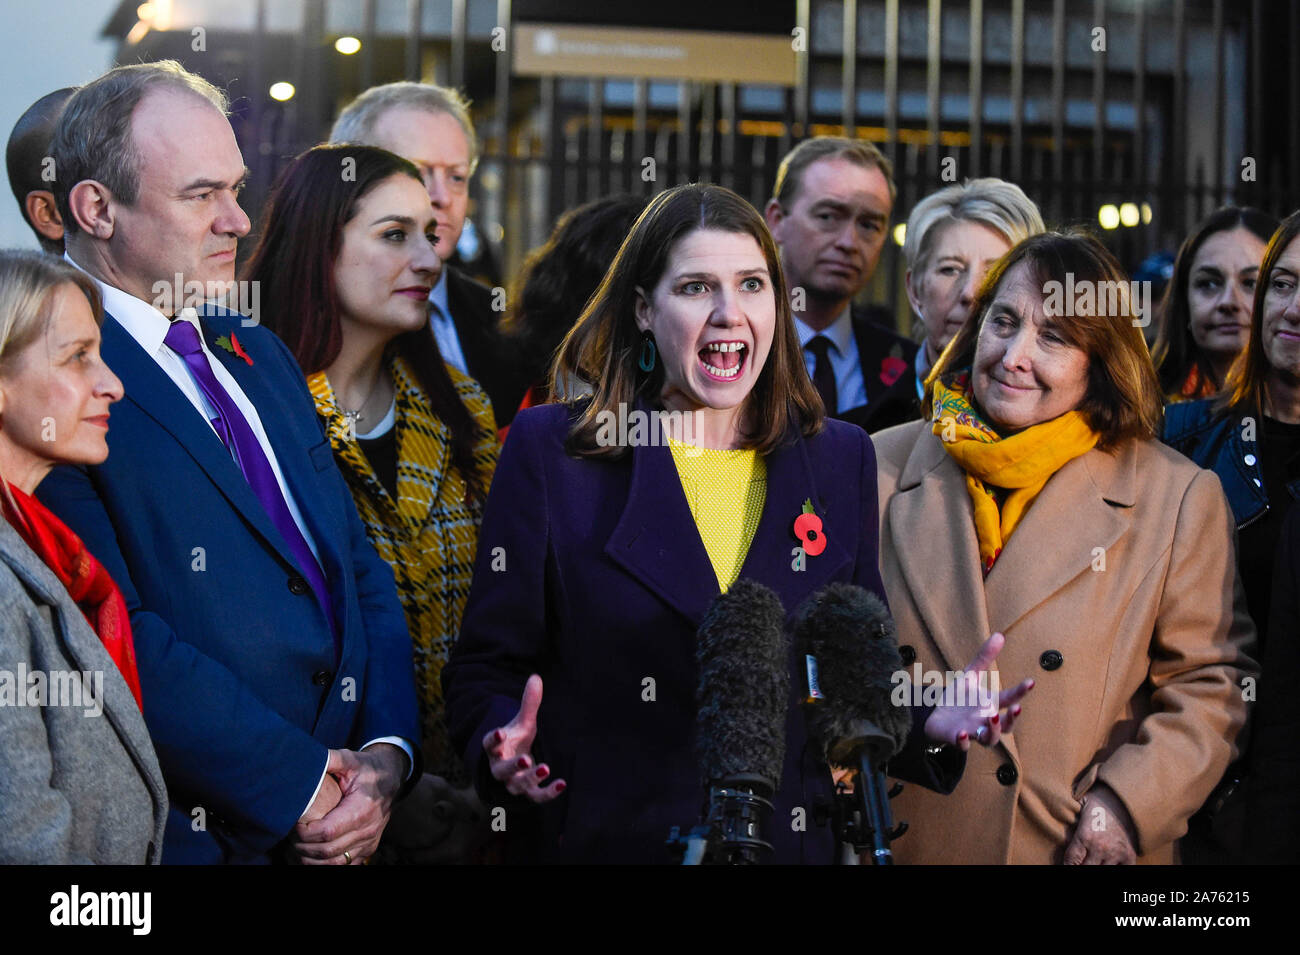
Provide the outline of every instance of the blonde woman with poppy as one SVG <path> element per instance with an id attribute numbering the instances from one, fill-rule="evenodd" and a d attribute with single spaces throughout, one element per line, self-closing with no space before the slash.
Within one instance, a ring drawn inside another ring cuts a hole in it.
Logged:
<path id="1" fill-rule="evenodd" d="M 717 186 L 687 184 L 657 195 L 637 220 L 600 287 L 560 350 L 551 381 L 583 380 L 594 389 L 590 397 L 525 410 L 514 420 L 488 501 L 472 591 L 458 642 L 444 674 L 450 728 L 489 805 L 507 806 L 508 857 L 518 861 L 655 863 L 671 861 L 665 843 L 670 827 L 694 824 L 703 798 L 694 750 L 697 630 L 712 601 L 742 578 L 759 582 L 777 593 L 788 615 L 831 581 L 853 582 L 880 595 L 876 540 L 875 458 L 865 431 L 828 419 L 803 365 L 775 244 L 757 212 L 735 193 Z M 954 704 L 912 710 L 909 742 L 891 765 L 898 775 L 943 792 L 951 789 L 971 738 L 992 745 L 1028 687 L 1003 693 L 1001 716 Z M 788 702 L 786 758 L 772 818 L 787 821 L 830 800 L 832 773 L 806 746 L 802 718 L 793 695 Z M 828 863 L 838 855 L 828 828 L 776 824 L 769 829 L 776 863 Z M 672 411 L 663 440 L 613 440 L 607 415 Z M 822 523 L 824 549 L 800 564 L 790 559 L 806 500 Z M 971 668 L 985 667 L 997 654 L 992 640 Z M 653 678 L 653 703 L 645 698 L 647 676 Z"/>
<path id="2" fill-rule="evenodd" d="M 1113 313 L 1048 315 L 1043 289 L 1050 281 L 1128 282 L 1100 242 L 1088 235 L 1048 233 L 1023 240 L 991 270 L 963 327 L 926 380 L 926 419 L 877 434 L 883 578 L 904 650 L 924 671 L 947 671 L 991 629 L 1006 635 L 998 670 L 1002 681 L 1035 680 L 1035 707 L 997 745 L 972 753 L 962 785 L 946 800 L 909 786 L 893 807 L 913 828 L 894 848 L 903 863 L 1109 864 L 1176 861 L 1174 844 L 1232 759 L 1247 715 L 1240 682 L 1258 671 L 1248 652 L 1255 636 L 1236 575 L 1231 516 L 1217 479 L 1159 443 L 1162 395 L 1130 302 Z"/>
<path id="3" fill-rule="evenodd" d="M 83 273 L 53 256 L 5 250 L 0 253 L 0 512 L 0 676 L 0 731 L 0 864 L 156 864 L 160 858 L 167 807 L 166 788 L 142 713 L 142 695 L 126 603 L 114 581 L 77 536 L 34 497 L 35 489 L 56 464 L 93 465 L 106 460 L 110 406 L 122 397 L 122 384 L 98 355 L 102 312 L 98 287 Z M 74 674 L 78 686 L 65 698 L 67 674 Z M 41 689 L 30 678 L 38 673 L 44 681 Z"/>

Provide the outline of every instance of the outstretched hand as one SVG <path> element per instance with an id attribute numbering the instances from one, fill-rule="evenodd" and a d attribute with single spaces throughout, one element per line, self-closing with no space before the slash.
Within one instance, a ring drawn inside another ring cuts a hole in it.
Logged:
<path id="1" fill-rule="evenodd" d="M 929 740 L 957 744 L 964 751 L 968 750 L 972 739 L 986 746 L 994 746 L 1004 734 L 1009 734 L 1022 708 L 1017 704 L 1034 686 L 1033 679 L 1027 679 L 1011 689 L 999 692 L 996 702 L 983 698 L 990 686 L 997 687 L 996 681 L 985 677 L 981 694 L 981 674 L 989 673 L 1005 642 L 1004 634 L 993 633 L 955 680 L 945 685 L 942 700 L 926 721 L 925 732 Z"/>
<path id="2" fill-rule="evenodd" d="M 513 795 L 522 796 L 537 804 L 551 801 L 564 792 L 567 786 L 564 780 L 558 779 L 546 786 L 551 769 L 544 763 L 534 766 L 531 751 L 537 733 L 537 715 L 542 698 L 543 689 L 541 676 L 533 673 L 526 684 L 519 711 L 509 723 L 490 732 L 484 737 L 482 745 L 488 757 L 491 774 Z"/>

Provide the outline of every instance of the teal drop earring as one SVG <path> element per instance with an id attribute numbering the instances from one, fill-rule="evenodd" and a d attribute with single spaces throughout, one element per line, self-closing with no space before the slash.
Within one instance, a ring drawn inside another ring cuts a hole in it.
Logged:
<path id="1" fill-rule="evenodd" d="M 653 371 L 656 363 L 657 351 L 655 343 L 651 334 L 648 331 L 643 333 L 642 345 L 638 361 L 638 365 L 641 370 L 648 373 Z"/>

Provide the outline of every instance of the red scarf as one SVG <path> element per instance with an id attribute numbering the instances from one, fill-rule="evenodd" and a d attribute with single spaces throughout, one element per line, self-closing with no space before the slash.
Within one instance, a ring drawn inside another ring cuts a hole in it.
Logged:
<path id="1" fill-rule="evenodd" d="M 0 502 L 5 518 L 62 583 L 98 636 L 124 678 L 138 705 L 142 710 L 141 694 L 128 613 L 121 592 L 104 567 L 88 551 L 79 537 L 38 501 L 9 483 L 16 511 L 4 494 L 0 494 Z"/>

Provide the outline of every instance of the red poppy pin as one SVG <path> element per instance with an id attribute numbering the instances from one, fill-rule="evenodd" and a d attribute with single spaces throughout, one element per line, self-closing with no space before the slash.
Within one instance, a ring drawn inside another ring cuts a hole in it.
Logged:
<path id="1" fill-rule="evenodd" d="M 822 553 L 826 547 L 827 539 L 823 530 L 823 523 L 821 519 L 815 512 L 810 499 L 806 499 L 802 507 L 802 513 L 795 519 L 793 528 L 795 536 L 799 539 L 804 552 L 809 556 L 816 556 Z"/>
<path id="2" fill-rule="evenodd" d="M 221 336 L 216 339 L 215 344 L 240 358 L 246 362 L 249 366 L 253 366 L 253 361 L 240 344 L 233 332 L 228 336 Z"/>
<path id="3" fill-rule="evenodd" d="M 887 386 L 892 386 L 907 368 L 907 362 L 901 358 L 891 355 L 883 359 L 881 364 L 880 379 Z"/>

